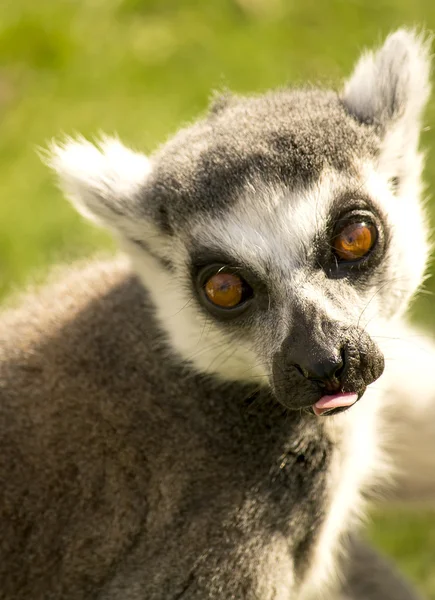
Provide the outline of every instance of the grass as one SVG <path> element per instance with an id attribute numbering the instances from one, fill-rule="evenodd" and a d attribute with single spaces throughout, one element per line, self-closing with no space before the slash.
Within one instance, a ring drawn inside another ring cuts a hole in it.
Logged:
<path id="1" fill-rule="evenodd" d="M 435 28 L 435 3 L 431 0 L 331 0 L 327 2 L 275 0 L 61 0 L 7 0 L 0 5 L 0 295 L 4 295 L 59 260 L 71 260 L 112 244 L 106 235 L 85 224 L 61 198 L 47 169 L 40 163 L 35 150 L 52 137 L 77 131 L 87 135 L 116 132 L 132 145 L 150 151 L 181 125 L 206 109 L 211 90 L 227 87 L 242 93 L 309 79 L 338 86 L 364 46 L 379 42 L 388 31 L 403 24 Z M 376 515 L 371 535 L 431 597 L 435 599 L 435 513 L 412 514 L 391 512 Z M 415 304 L 412 316 L 428 330 L 435 331 L 435 300 L 425 293 Z M 435 132 L 429 128 L 423 134 L 423 145 L 431 150 L 426 173 L 429 191 L 435 184 Z M 429 106 L 427 117 L 429 127 L 435 120 L 435 104 Z M 427 283 L 427 291 L 435 292 L 434 279 Z M 430 214 L 435 221 L 435 202 Z"/>
<path id="2" fill-rule="evenodd" d="M 378 512 L 373 515 L 373 519 L 370 529 L 370 536 L 379 547 L 387 554 L 394 557 L 395 561 L 408 576 L 429 598 L 435 599 L 435 510 L 423 509 L 417 513 L 413 513 L 395 508 L 385 512 Z"/>

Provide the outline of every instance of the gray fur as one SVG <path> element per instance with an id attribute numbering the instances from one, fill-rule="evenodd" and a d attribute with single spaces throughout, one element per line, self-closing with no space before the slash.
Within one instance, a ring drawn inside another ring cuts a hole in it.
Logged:
<path id="1" fill-rule="evenodd" d="M 230 97 L 214 106 L 208 117 L 177 134 L 149 160 L 107 139 L 98 148 L 82 140 L 53 148 L 50 162 L 60 176 L 66 192 L 81 212 L 114 231 L 133 264 L 121 259 L 81 265 L 3 314 L 0 323 L 0 488 L 0 599 L 12 600 L 177 600 L 316 600 L 320 598 L 360 600 L 367 589 L 378 600 L 400 588 L 404 598 L 414 598 L 391 569 L 356 541 L 348 546 L 348 533 L 356 534 L 356 516 L 363 508 L 363 495 L 385 471 L 380 438 L 384 397 L 371 386 L 384 369 L 384 326 L 405 307 L 420 283 L 427 256 L 426 233 L 419 203 L 420 167 L 417 146 L 409 150 L 409 169 L 400 164 L 401 185 L 392 194 L 386 160 L 396 139 L 354 109 L 355 74 L 342 96 L 321 90 L 283 90 L 255 98 Z M 247 280 L 255 292 L 246 310 L 235 320 L 207 304 L 200 273 L 211 264 L 228 265 Z M 342 264 L 331 249 L 336 223 L 355 212 L 372 220 L 378 230 L 378 242 L 365 262 Z M 312 412 L 330 379 L 312 377 L 321 365 L 341 362 L 342 371 L 333 381 L 340 393 L 357 394 L 359 403 L 344 413 L 319 418 Z M 414 52 L 425 65 L 428 59 L 418 39 L 410 33 L 401 38 L 405 56 Z M 403 227 L 413 225 L 413 244 L 403 245 Z M 334 577 L 343 544 L 343 585 Z M 418 131 L 419 111 L 414 111 L 413 128 Z"/>
<path id="2" fill-rule="evenodd" d="M 159 209 L 164 211 L 161 224 L 179 229 L 199 211 L 218 214 L 237 198 L 238 194 L 249 182 L 255 183 L 259 175 L 264 183 L 285 186 L 290 190 L 307 185 L 318 179 L 326 164 L 340 171 L 353 172 L 353 158 L 357 156 L 370 157 L 376 154 L 380 143 L 372 128 L 360 124 L 347 113 L 338 95 L 330 90 L 307 89 L 303 90 L 277 90 L 255 98 L 233 97 L 232 101 L 217 112 L 212 110 L 208 117 L 181 131 L 154 156 L 156 167 L 139 201 L 146 211 L 152 210 L 154 218 L 159 222 Z"/>
<path id="3" fill-rule="evenodd" d="M 270 570 L 270 555 L 278 572 L 295 566 L 297 578 L 304 576 L 328 500 L 324 484 L 332 447 L 323 433 L 323 421 L 287 412 L 274 402 L 269 393 L 247 386 L 222 383 L 182 369 L 166 345 L 145 290 L 124 264 L 109 262 L 80 268 L 32 300 L 32 307 L 4 314 L 0 329 L 2 339 L 0 379 L 1 415 L 1 524 L 0 597 L 9 600 L 89 599 L 140 600 L 258 598 L 259 571 L 265 580 L 261 599 L 279 597 L 280 582 Z M 59 301 L 53 307 L 53 297 L 62 298 L 74 288 L 74 305 Z M 291 599 L 296 591 L 296 585 L 287 590 Z M 351 577 L 349 586 L 360 584 Z M 286 547 L 285 555 L 275 550 Z"/>
<path id="4" fill-rule="evenodd" d="M 190 580 L 191 590 L 185 598 L 219 598 L 221 588 L 228 597 L 251 597 L 257 585 L 254 564 L 267 566 L 267 550 L 280 540 L 289 539 L 289 553 L 295 556 L 298 577 L 306 569 L 313 537 L 324 516 L 326 474 L 331 448 L 322 435 L 322 422 L 312 419 L 307 425 L 298 413 L 288 414 L 272 400 L 268 391 L 258 392 L 252 387 L 223 384 L 180 369 L 162 338 L 147 295 L 135 277 L 114 265 L 93 266 L 92 273 L 76 274 L 63 285 L 85 291 L 74 318 L 61 305 L 44 324 L 47 342 L 36 344 L 28 339 L 51 301 L 48 294 L 25 324 L 18 313 L 2 325 L 1 335 L 9 338 L 1 368 L 3 496 L 1 587 L 5 598 L 87 598 L 104 588 L 102 598 L 176 598 Z M 234 577 L 234 565 L 239 563 L 244 576 Z M 273 598 L 273 578 L 268 597 Z M 129 313 L 128 325 L 121 316 Z M 140 597 L 131 592 L 138 586 Z"/>

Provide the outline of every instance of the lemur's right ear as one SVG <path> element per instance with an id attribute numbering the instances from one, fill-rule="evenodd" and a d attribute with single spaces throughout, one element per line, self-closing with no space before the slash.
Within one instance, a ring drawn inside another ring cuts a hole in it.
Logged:
<path id="1" fill-rule="evenodd" d="M 60 186 L 68 198 L 81 214 L 93 221 L 127 237 L 135 238 L 140 227 L 143 235 L 145 215 L 140 203 L 140 192 L 144 187 L 151 170 L 150 163 L 146 156 L 126 148 L 118 139 L 103 137 L 98 144 L 93 144 L 83 138 L 69 139 L 62 143 L 51 143 L 46 161 L 57 174 L 60 180 Z"/>
<path id="2" fill-rule="evenodd" d="M 393 177 L 413 176 L 410 172 L 413 155 L 417 154 L 421 115 L 427 101 L 430 90 L 429 78 L 430 72 L 430 51 L 431 37 L 423 36 L 411 30 L 401 29 L 388 36 L 381 49 L 364 53 L 357 63 L 352 75 L 346 83 L 342 95 L 343 104 L 352 115 L 360 122 L 375 125 L 383 141 L 380 159 L 381 167 Z"/>

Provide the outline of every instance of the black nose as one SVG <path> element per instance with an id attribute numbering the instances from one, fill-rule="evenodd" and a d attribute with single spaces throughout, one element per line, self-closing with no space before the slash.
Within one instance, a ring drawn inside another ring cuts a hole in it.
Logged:
<path id="1" fill-rule="evenodd" d="M 338 391 L 341 387 L 341 376 L 345 369 L 345 355 L 344 351 L 336 351 L 322 357 L 317 356 L 308 358 L 292 363 L 304 377 L 312 381 L 316 382 L 327 391 Z"/>
<path id="2" fill-rule="evenodd" d="M 305 306 L 304 310 L 295 311 L 293 323 L 289 333 L 274 356 L 272 365 L 273 385 L 276 396 L 286 407 L 297 409 L 312 406 L 323 394 L 348 393 L 356 393 L 360 398 L 364 393 L 366 388 L 382 374 L 384 367 L 384 359 L 382 354 L 366 332 L 357 327 L 345 326 L 339 322 L 330 320 L 314 310 L 309 312 Z"/>

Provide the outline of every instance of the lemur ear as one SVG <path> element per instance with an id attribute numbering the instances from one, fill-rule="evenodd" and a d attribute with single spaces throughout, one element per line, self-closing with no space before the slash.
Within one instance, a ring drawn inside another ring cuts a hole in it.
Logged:
<path id="1" fill-rule="evenodd" d="M 366 52 L 359 60 L 352 75 L 345 85 L 343 99 L 345 106 L 358 120 L 367 123 L 374 123 L 385 129 L 394 121 L 402 119 L 412 122 L 417 121 L 428 98 L 430 65 L 429 55 L 430 47 L 430 39 L 418 35 L 414 32 L 401 29 L 390 35 L 379 50 Z"/>
<path id="2" fill-rule="evenodd" d="M 149 161 L 146 156 L 128 149 L 117 139 L 105 137 L 97 144 L 93 144 L 83 138 L 69 139 L 60 144 L 52 143 L 45 161 L 59 176 L 61 187 L 70 201 L 82 215 L 95 222 L 127 236 L 132 233 L 140 216 L 140 207 L 137 196 L 144 185 L 151 170 Z"/>
<path id="3" fill-rule="evenodd" d="M 419 35 L 414 31 L 401 29 L 388 36 L 382 47 L 375 52 L 366 52 L 359 60 L 352 75 L 345 85 L 342 97 L 343 102 L 349 112 L 361 122 L 375 125 L 384 140 L 380 160 L 395 178 L 394 169 L 403 170 L 404 165 L 398 165 L 397 161 L 416 153 L 418 144 L 421 115 L 427 101 L 430 90 L 429 78 L 430 74 L 430 37 Z"/>

